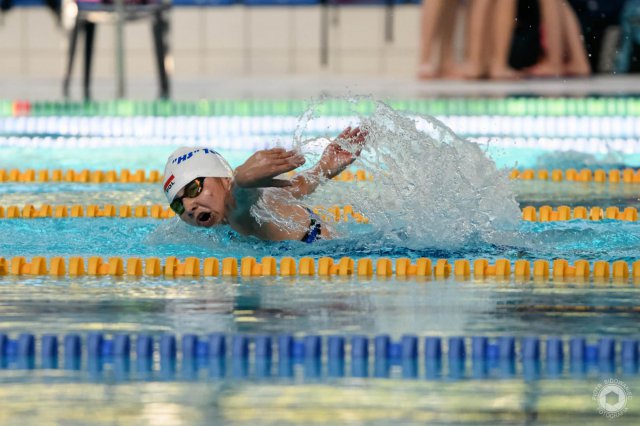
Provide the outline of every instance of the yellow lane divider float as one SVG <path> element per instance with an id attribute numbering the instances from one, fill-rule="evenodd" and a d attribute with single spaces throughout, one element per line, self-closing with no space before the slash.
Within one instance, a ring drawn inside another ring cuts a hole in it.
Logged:
<path id="1" fill-rule="evenodd" d="M 12 219 L 55 218 L 65 218 L 69 217 L 76 218 L 85 217 L 89 218 L 108 217 L 131 218 L 147 218 L 166 219 L 176 216 L 170 208 L 163 205 L 122 205 L 118 206 L 114 205 L 75 205 L 71 206 L 61 205 L 54 206 L 46 204 L 36 207 L 30 203 L 21 208 L 17 206 L 0 206 L 0 218 Z M 360 213 L 354 211 L 351 205 L 327 207 L 319 206 L 313 207 L 314 212 L 320 216 L 324 222 L 346 222 L 353 221 L 357 223 L 368 223 L 368 219 Z"/>
<path id="2" fill-rule="evenodd" d="M 640 282 L 640 259 L 630 264 L 625 261 L 614 262 L 577 260 L 572 264 L 563 259 L 534 261 L 499 259 L 492 264 L 486 259 L 458 259 L 452 265 L 445 259 L 432 260 L 427 258 L 420 258 L 412 261 L 408 258 L 380 258 L 375 260 L 370 258 L 355 259 L 348 257 L 337 259 L 322 257 L 316 260 L 310 257 L 299 258 L 283 257 L 279 260 L 273 257 L 264 257 L 259 261 L 253 257 L 216 259 L 212 257 L 203 259 L 190 257 L 180 260 L 176 257 L 167 257 L 163 262 L 158 258 L 129 258 L 113 257 L 106 259 L 99 257 L 71 257 L 67 259 L 60 257 L 32 257 L 29 262 L 25 257 L 20 256 L 7 259 L 0 257 L 0 275 L 101 276 L 123 276 L 208 277 L 311 276 L 340 276 L 418 278 L 446 278 L 452 275 L 460 279 L 472 278 L 481 279 L 492 277 L 502 279 L 546 279 L 563 280 L 568 279 L 606 281 L 632 280 Z"/>
<path id="3" fill-rule="evenodd" d="M 75 205 L 71 206 L 61 205 L 54 206 L 46 204 L 36 207 L 30 203 L 22 207 L 16 206 L 0 206 L 0 218 L 15 219 L 85 217 L 89 218 L 106 217 L 135 218 L 148 218 L 167 219 L 175 216 L 174 212 L 163 205 L 106 205 L 102 206 L 94 205 Z M 638 210 L 634 207 L 627 207 L 622 210 L 615 206 L 605 207 L 590 207 L 578 206 L 573 208 L 566 206 L 560 206 L 554 209 L 550 206 L 543 206 L 537 209 L 532 206 L 525 206 L 522 211 L 522 219 L 526 221 L 540 222 L 561 221 L 566 221 L 574 219 L 591 220 L 595 221 L 608 219 L 634 222 L 638 220 Z M 357 212 L 350 205 L 340 206 L 330 206 L 332 207 L 316 206 L 312 208 L 325 222 L 344 222 L 369 223 L 368 218 Z"/>
<path id="4" fill-rule="evenodd" d="M 559 169 L 555 169 L 550 171 L 545 169 L 537 170 L 529 169 L 521 171 L 519 170 L 513 170 L 510 174 L 510 179 L 527 180 L 541 180 L 555 182 L 569 181 L 573 182 L 620 183 L 640 183 L 640 169 L 635 170 L 630 168 L 619 170 L 617 169 L 608 171 L 601 169 L 592 170 L 587 168 L 579 170 L 575 169 L 568 169 L 564 171 Z"/>
<path id="5" fill-rule="evenodd" d="M 158 183 L 162 181 L 163 176 L 160 171 L 154 170 L 147 172 L 141 169 L 134 171 L 123 169 L 119 172 L 115 170 L 91 170 L 31 169 L 22 170 L 16 169 L 0 169 L 0 182 L 14 182 L 19 183 L 42 182 L 106 183 Z M 510 178 L 520 180 L 541 180 L 555 182 L 569 181 L 573 182 L 622 183 L 640 183 L 640 169 L 627 168 L 622 170 L 617 169 L 608 171 L 601 169 L 572 169 L 562 170 L 558 169 L 550 170 L 543 169 L 537 170 L 532 169 L 520 170 L 515 169 L 511 171 Z M 375 178 L 364 170 L 360 169 L 354 171 L 346 170 L 333 179 L 344 182 L 361 181 L 371 181 Z M 295 172 L 289 172 L 287 176 L 293 176 Z"/>
<path id="6" fill-rule="evenodd" d="M 162 181 L 163 175 L 159 170 L 153 170 L 147 173 L 145 170 L 140 169 L 133 172 L 127 169 L 123 169 L 119 172 L 112 170 L 103 171 L 99 170 L 91 171 L 86 169 L 77 171 L 75 170 L 50 170 L 44 169 L 40 170 L 30 169 L 24 170 L 14 169 L 8 170 L 4 169 L 0 169 L 0 182 L 14 182 L 18 183 L 47 182 L 100 183 L 158 183 Z M 372 176 L 368 174 L 363 170 L 350 171 L 346 170 L 333 179 L 345 182 L 372 180 Z M 289 173 L 288 176 L 292 176 L 296 173 Z"/>
<path id="7" fill-rule="evenodd" d="M 0 169 L 0 182 L 17 182 L 21 183 L 38 182 L 108 183 L 158 183 L 162 181 L 163 176 L 160 171 L 154 170 L 147 172 L 141 169 L 134 171 L 123 169 L 119 172 L 115 170 L 91 170 L 33 169 L 20 170 L 16 169 Z M 617 169 L 608 171 L 601 169 L 594 170 L 586 169 L 548 170 L 544 169 L 536 170 L 532 169 L 520 170 L 515 169 L 511 171 L 510 178 L 520 180 L 541 180 L 555 182 L 569 181 L 573 182 L 622 183 L 640 183 L 640 169 L 627 168 L 622 170 Z M 359 181 L 372 181 L 373 177 L 364 170 L 359 169 L 354 171 L 346 170 L 333 179 L 346 182 Z M 287 176 L 293 176 L 295 172 L 289 172 Z"/>
<path id="8" fill-rule="evenodd" d="M 634 222 L 638 220 L 638 212 L 636 207 L 627 207 L 622 210 L 615 206 L 605 207 L 593 207 L 589 208 L 582 206 L 571 208 L 567 206 L 560 206 L 555 209 L 549 206 L 542 206 L 538 209 L 532 206 L 523 207 L 522 214 L 523 220 L 537 222 L 564 221 L 575 219 L 592 220 L 596 221 L 606 219 L 628 221 Z"/>

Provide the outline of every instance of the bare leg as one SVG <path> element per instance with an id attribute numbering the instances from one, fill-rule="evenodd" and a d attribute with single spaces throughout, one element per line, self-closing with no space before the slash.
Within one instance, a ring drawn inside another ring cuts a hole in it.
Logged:
<path id="1" fill-rule="evenodd" d="M 483 54 L 487 42 L 486 31 L 487 29 L 486 24 L 492 0 L 471 0 L 469 12 L 469 31 L 467 57 L 463 72 L 465 77 L 470 78 L 478 78 L 484 75 L 486 65 Z"/>
<path id="2" fill-rule="evenodd" d="M 433 61 L 433 49 L 436 42 L 440 37 L 440 33 L 442 28 L 442 15 L 445 8 L 445 4 L 452 0 L 424 0 L 422 8 L 422 34 L 420 56 L 420 63 L 418 73 L 418 77 L 424 79 L 436 77 L 438 73 L 438 67 Z"/>
<path id="3" fill-rule="evenodd" d="M 440 62 L 441 76 L 445 78 L 459 78 L 463 77 L 460 67 L 455 58 L 453 43 L 458 15 L 458 11 L 460 5 L 458 0 L 451 0 L 447 2 L 443 15 L 442 24 L 443 25 L 440 52 Z"/>
<path id="4" fill-rule="evenodd" d="M 565 75 L 574 76 L 586 76 L 591 74 L 591 67 L 587 55 L 587 53 L 582 34 L 581 29 L 576 16 L 570 5 L 565 1 L 563 1 L 563 25 L 565 29 L 565 50 L 567 53 L 568 61 L 565 65 Z"/>
<path id="5" fill-rule="evenodd" d="M 541 11 L 541 20 L 545 43 L 545 53 L 544 58 L 528 70 L 531 75 L 545 77 L 556 77 L 562 75 L 563 71 L 563 32 L 562 5 L 561 0 L 539 0 Z"/>
<path id="6" fill-rule="evenodd" d="M 493 28 L 492 32 L 491 55 L 491 60 L 489 68 L 489 77 L 492 79 L 516 79 L 520 76 L 518 72 L 509 66 L 509 56 L 516 19 L 516 0 L 494 0 L 491 8 L 494 16 L 491 21 Z"/>

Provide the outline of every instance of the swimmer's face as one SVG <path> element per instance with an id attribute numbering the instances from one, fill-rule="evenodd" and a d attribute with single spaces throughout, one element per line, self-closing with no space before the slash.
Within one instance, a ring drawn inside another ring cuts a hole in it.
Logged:
<path id="1" fill-rule="evenodd" d="M 209 227 L 215 226 L 225 222 L 225 215 L 226 211 L 225 202 L 230 186 L 230 179 L 226 178 L 213 178 L 209 177 L 204 179 L 202 189 L 198 195 L 192 198 L 184 197 L 182 200 L 185 211 L 179 216 L 182 220 L 192 226 Z M 177 193 L 177 197 L 184 196 L 184 187 Z"/>

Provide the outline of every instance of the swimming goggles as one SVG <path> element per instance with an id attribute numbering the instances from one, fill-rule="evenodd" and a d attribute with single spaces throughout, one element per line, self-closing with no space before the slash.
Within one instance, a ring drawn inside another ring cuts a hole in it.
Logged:
<path id="1" fill-rule="evenodd" d="M 177 197 L 170 203 L 170 207 L 176 214 L 181 215 L 185 210 L 182 200 L 185 198 L 194 198 L 198 196 L 201 192 L 203 187 L 203 183 L 205 178 L 199 177 L 193 180 L 187 184 L 184 188 L 184 195 Z"/>

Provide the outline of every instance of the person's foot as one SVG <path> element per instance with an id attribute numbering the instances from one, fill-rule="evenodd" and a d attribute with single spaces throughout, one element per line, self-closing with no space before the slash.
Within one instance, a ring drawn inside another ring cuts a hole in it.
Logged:
<path id="1" fill-rule="evenodd" d="M 438 68 L 434 65 L 429 63 L 425 63 L 418 66 L 417 78 L 424 80 L 434 79 L 439 77 L 439 72 Z"/>
<path id="2" fill-rule="evenodd" d="M 522 73 L 510 67 L 506 66 L 507 67 L 495 67 L 489 70 L 488 78 L 494 80 L 516 80 L 522 78 Z"/>
<path id="3" fill-rule="evenodd" d="M 482 79 L 486 77 L 486 73 L 481 69 L 473 68 L 466 67 L 468 68 L 463 68 L 461 72 L 462 78 L 470 80 L 473 80 Z"/>
<path id="4" fill-rule="evenodd" d="M 546 60 L 543 60 L 538 63 L 530 67 L 525 70 L 526 75 L 531 77 L 546 78 L 557 78 L 562 77 L 564 72 L 563 67 L 554 65 Z"/>
<path id="5" fill-rule="evenodd" d="M 572 62 L 568 62 L 564 68 L 564 75 L 570 77 L 585 77 L 591 75 L 591 69 L 589 63 Z"/>
<path id="6" fill-rule="evenodd" d="M 444 79 L 456 80 L 465 79 L 466 77 L 460 64 L 450 64 L 448 65 L 443 65 L 441 70 L 440 77 Z"/>
<path id="7" fill-rule="evenodd" d="M 484 78 L 486 77 L 486 72 L 483 66 L 481 65 L 467 62 L 462 65 L 459 69 L 460 78 L 472 80 Z"/>

